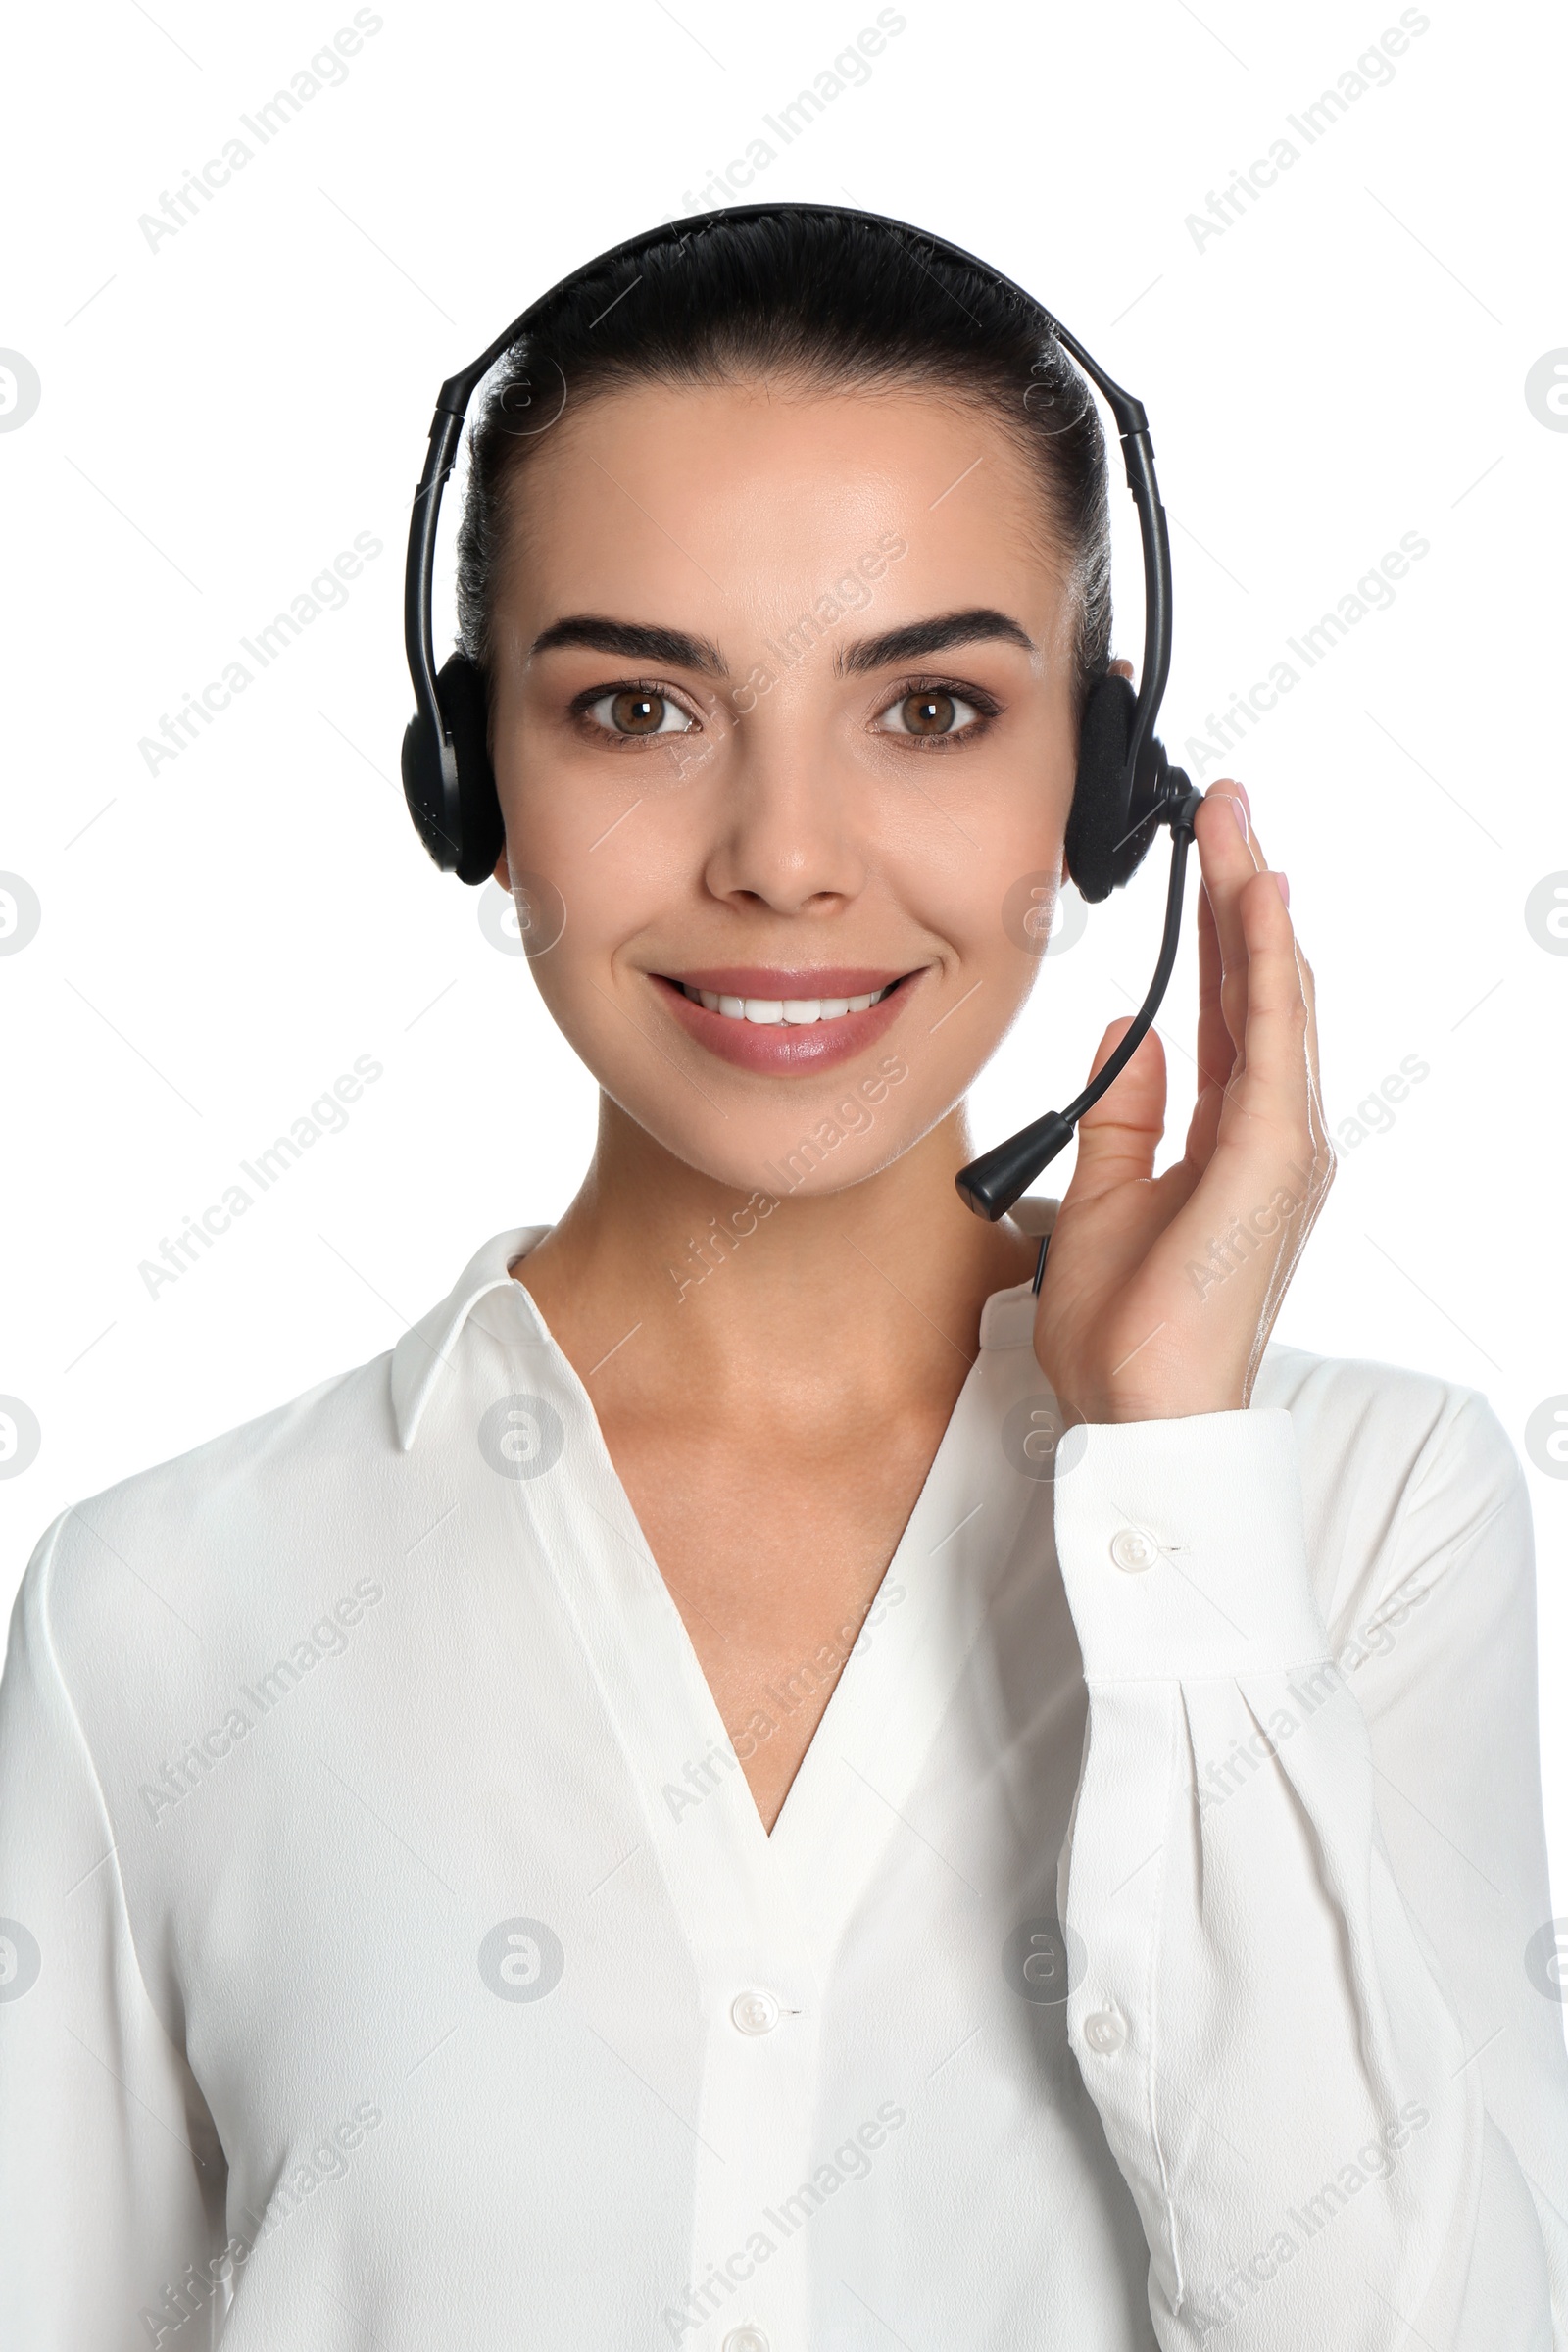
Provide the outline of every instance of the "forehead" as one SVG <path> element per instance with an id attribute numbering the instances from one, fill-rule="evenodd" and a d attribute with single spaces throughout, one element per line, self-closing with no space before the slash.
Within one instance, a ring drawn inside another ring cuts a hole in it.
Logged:
<path id="1" fill-rule="evenodd" d="M 919 387 L 817 390 L 747 380 L 723 385 L 644 384 L 565 408 L 560 423 L 516 471 L 508 496 L 509 554 L 500 586 L 498 617 L 530 631 L 549 611 L 630 611 L 718 634 L 725 610 L 763 626 L 821 597 L 841 575 L 902 542 L 880 602 L 924 612 L 979 603 L 1018 611 L 1040 642 L 1053 635 L 1067 569 L 1051 534 L 1041 483 L 1023 448 L 986 409 Z"/>

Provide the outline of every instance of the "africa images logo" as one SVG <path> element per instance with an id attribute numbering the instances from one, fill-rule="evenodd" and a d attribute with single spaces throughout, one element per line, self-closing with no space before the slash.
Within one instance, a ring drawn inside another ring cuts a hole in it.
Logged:
<path id="1" fill-rule="evenodd" d="M 488 1408 L 478 1424 L 477 1443 L 482 1456 L 496 1474 L 514 1481 L 529 1481 L 546 1474 L 560 1457 L 564 1445 L 564 1429 L 559 1415 L 546 1398 L 519 1392 L 500 1399 Z"/>
<path id="2" fill-rule="evenodd" d="M 1568 348 L 1557 348 L 1543 354 L 1528 371 L 1524 385 L 1526 403 L 1535 419 L 1550 431 L 1568 432 Z"/>
<path id="3" fill-rule="evenodd" d="M 564 1970 L 564 1951 L 560 1939 L 548 1924 L 527 1916 L 500 1921 L 484 1937 L 477 1954 L 478 1974 L 494 1996 L 512 2003 L 530 2003 L 547 1997 L 560 1982 Z"/>
<path id="4" fill-rule="evenodd" d="M 29 1991 L 41 1972 L 41 1951 L 36 1939 L 25 1926 L 15 1920 L 0 1918 L 0 2003 L 19 2000 Z"/>
<path id="5" fill-rule="evenodd" d="M 36 411 L 41 397 L 41 382 L 37 369 L 25 356 L 14 350 L 0 349 L 0 432 L 16 430 L 25 425 Z"/>

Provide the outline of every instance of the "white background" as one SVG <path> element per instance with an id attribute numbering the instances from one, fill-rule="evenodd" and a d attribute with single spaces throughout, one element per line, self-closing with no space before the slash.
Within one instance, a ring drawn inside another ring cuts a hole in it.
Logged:
<path id="1" fill-rule="evenodd" d="M 811 0 L 782 12 L 626 0 L 582 11 L 389 0 L 357 58 L 264 148 L 239 126 L 353 19 L 347 0 L 277 0 L 266 10 L 105 0 L 12 30 L 6 198 L 12 244 L 0 339 L 39 370 L 37 413 L 0 437 L 6 692 L 0 864 L 38 894 L 38 935 L 0 962 L 7 1130 L 0 1389 L 37 1415 L 37 1459 L 0 1484 L 0 1598 L 56 1511 L 387 1348 L 492 1231 L 558 1215 L 586 1163 L 594 1089 L 539 1009 L 526 964 L 486 943 L 472 894 L 426 862 L 394 781 L 409 699 L 401 649 L 401 543 L 436 387 L 550 281 L 613 240 L 706 202 L 708 176 L 761 135 L 776 153 L 743 197 L 853 199 L 942 231 L 1026 281 L 1149 406 L 1174 535 L 1178 633 L 1163 732 L 1179 750 L 1409 531 L 1431 552 L 1206 779 L 1239 771 L 1319 973 L 1326 1104 L 1336 1126 L 1407 1055 L 1431 1065 L 1385 1130 L 1342 1152 L 1340 1178 L 1279 1325 L 1298 1345 L 1418 1365 L 1483 1388 L 1522 1450 L 1530 1413 L 1568 1389 L 1561 1060 L 1568 963 L 1529 935 L 1526 896 L 1568 864 L 1559 690 L 1567 440 L 1526 406 L 1526 372 L 1568 339 L 1560 162 L 1561 17 L 1436 1 L 1394 72 L 1309 146 L 1287 126 L 1400 16 L 1390 0 L 1334 0 L 1305 12 L 1216 0 L 1001 8 L 913 0 L 872 71 L 787 147 L 763 126 L 876 19 L 872 0 Z M 1044 971 L 1030 1013 L 975 1094 L 986 1142 L 1075 1090 L 1102 1025 L 1144 990 L 1162 888 L 1153 865 Z M 137 1269 L 364 1054 L 384 1066 L 352 1113 L 184 1275 L 152 1297 Z M 383 554 L 193 745 L 151 774 L 137 745 L 363 532 Z M 1568 1900 L 1568 1728 L 1550 1702 L 1568 1661 L 1568 1477 L 1529 1467 L 1539 1534 L 1547 1797 L 1559 1906 Z M 254 156 L 181 230 L 151 245 L 137 220 L 237 134 Z M 1300 157 L 1238 221 L 1199 245 L 1187 220 L 1283 134 Z M 1184 1124 L 1193 1014 L 1190 936 L 1163 1023 Z M 1122 649 L 1137 656 L 1141 600 L 1130 502 L 1116 489 Z"/>

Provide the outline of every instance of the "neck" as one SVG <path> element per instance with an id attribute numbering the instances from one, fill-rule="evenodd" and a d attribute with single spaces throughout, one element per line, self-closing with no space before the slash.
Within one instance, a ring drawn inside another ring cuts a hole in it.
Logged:
<path id="1" fill-rule="evenodd" d="M 691 1169 L 602 1097 L 597 1151 L 584 1184 L 557 1228 L 515 1268 L 596 1404 L 619 1411 L 700 1410 L 710 1419 L 785 1405 L 828 1413 L 956 1395 L 975 1351 L 985 1298 L 1033 1274 L 1035 1246 L 1009 1222 L 989 1226 L 964 1209 L 953 1179 L 973 1152 L 961 1105 L 889 1167 L 841 1193 L 791 1197 L 781 1176 L 777 1193 L 747 1195 Z"/>

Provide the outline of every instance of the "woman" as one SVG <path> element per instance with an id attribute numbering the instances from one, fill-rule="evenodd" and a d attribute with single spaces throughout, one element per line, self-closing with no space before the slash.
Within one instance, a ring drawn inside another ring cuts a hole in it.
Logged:
<path id="1" fill-rule="evenodd" d="M 1548 1906 L 1536 1748 L 1530 1528 L 1518 1466 L 1482 1398 L 1441 1380 L 1265 1345 L 1332 1167 L 1318 1102 L 1311 976 L 1238 782 L 1200 805 L 1199 1095 L 1182 1159 L 1154 1178 L 1166 1082 L 1153 1035 L 1084 1123 L 1066 1196 L 988 1226 L 958 1202 L 967 1091 L 1039 974 L 1020 907 L 1062 868 L 1080 715 L 1111 649 L 1103 447 L 1090 401 L 1037 314 L 886 224 L 783 211 L 668 239 L 560 293 L 498 378 L 477 428 L 459 579 L 465 645 L 485 675 L 510 887 L 548 1006 L 602 1090 L 595 1160 L 561 1223 L 498 1235 L 386 1356 L 64 1515 L 42 1540 L 20 1596 L 4 1691 L 4 2189 L 10 2337 L 32 2352 L 158 2346 L 650 2345 L 771 2352 L 907 2346 L 1540 2348 L 1568 2342 L 1562 2032 L 1523 1956 Z M 519 386 L 560 383 L 547 429 L 518 431 Z"/>

